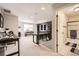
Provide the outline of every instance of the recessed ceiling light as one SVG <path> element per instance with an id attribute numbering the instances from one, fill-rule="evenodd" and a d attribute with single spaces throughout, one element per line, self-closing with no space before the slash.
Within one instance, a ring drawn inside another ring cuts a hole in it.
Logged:
<path id="1" fill-rule="evenodd" d="M 41 10 L 45 10 L 45 8 L 43 7 L 41 7 Z"/>

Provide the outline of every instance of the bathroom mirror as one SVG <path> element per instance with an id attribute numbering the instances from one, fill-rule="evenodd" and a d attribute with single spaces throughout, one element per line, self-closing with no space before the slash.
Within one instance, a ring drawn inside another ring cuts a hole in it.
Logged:
<path id="1" fill-rule="evenodd" d="M 68 22 L 67 23 L 67 37 L 73 39 L 78 39 L 79 37 L 79 21 L 70 21 Z"/>

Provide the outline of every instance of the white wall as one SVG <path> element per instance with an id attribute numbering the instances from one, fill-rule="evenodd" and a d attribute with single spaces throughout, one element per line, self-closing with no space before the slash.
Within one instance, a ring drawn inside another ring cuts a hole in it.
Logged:
<path id="1" fill-rule="evenodd" d="M 37 34 L 37 24 L 35 24 L 33 25 L 34 33 L 35 34 Z"/>
<path id="2" fill-rule="evenodd" d="M 0 14 L 1 12 L 1 7 L 0 9 Z"/>
<path id="3" fill-rule="evenodd" d="M 13 15 L 4 15 L 4 28 L 8 28 L 14 32 L 14 34 L 18 35 L 18 17 Z"/>
<path id="4" fill-rule="evenodd" d="M 24 36 L 24 30 L 23 32 L 24 28 L 23 30 L 24 26 L 23 23 L 19 21 L 18 22 L 19 26 L 18 24 L 19 27 L 20 25 L 19 32 L 21 32 L 21 36 Z"/>

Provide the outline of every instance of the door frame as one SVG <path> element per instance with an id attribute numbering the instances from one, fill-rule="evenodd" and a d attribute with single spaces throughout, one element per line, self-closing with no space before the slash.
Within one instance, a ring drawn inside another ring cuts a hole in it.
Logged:
<path id="1" fill-rule="evenodd" d="M 58 11 L 56 11 L 56 53 L 58 53 Z"/>

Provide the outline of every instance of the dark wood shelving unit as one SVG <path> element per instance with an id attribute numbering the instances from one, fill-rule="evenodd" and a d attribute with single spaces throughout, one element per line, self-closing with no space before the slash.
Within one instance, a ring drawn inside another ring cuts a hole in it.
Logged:
<path id="1" fill-rule="evenodd" d="M 37 24 L 37 34 L 33 34 L 33 42 L 39 45 L 40 41 L 39 43 L 39 40 L 43 40 L 44 41 L 43 39 L 45 38 L 45 41 L 48 41 L 52 39 L 52 22 L 50 20 L 49 22 L 45 22 L 43 23 Z M 34 39 L 35 37 L 36 35 L 36 40 Z M 47 40 L 47 38 L 48 38 L 48 39 Z"/>

